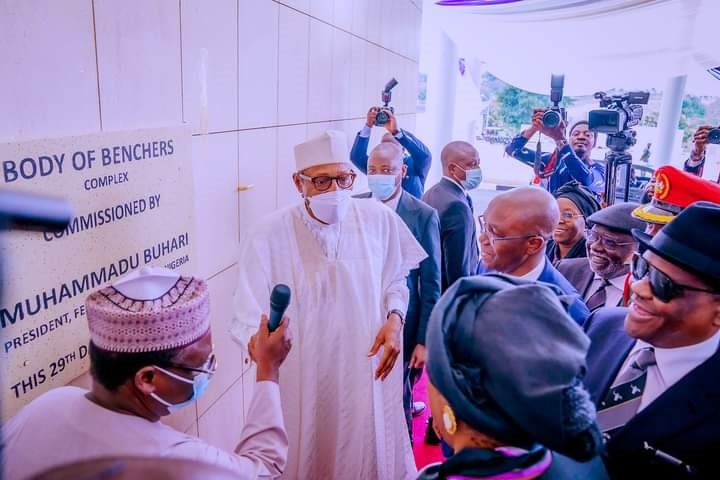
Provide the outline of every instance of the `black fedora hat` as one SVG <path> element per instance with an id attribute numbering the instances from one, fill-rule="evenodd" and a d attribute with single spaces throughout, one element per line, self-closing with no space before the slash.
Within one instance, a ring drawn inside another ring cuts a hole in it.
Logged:
<path id="1" fill-rule="evenodd" d="M 642 246 L 678 266 L 711 281 L 720 281 L 720 205 L 709 202 L 696 202 L 685 209 L 673 220 L 652 237 L 637 229 L 632 229 L 633 236 L 640 242 Z"/>

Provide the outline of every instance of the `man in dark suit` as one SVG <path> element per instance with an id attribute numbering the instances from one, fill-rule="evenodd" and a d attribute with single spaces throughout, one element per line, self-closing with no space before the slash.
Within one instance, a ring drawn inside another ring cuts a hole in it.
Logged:
<path id="1" fill-rule="evenodd" d="M 518 188 L 499 194 L 490 202 L 484 215 L 480 217 L 480 240 L 483 266 L 487 273 L 492 271 L 511 275 L 533 281 L 539 281 L 555 285 L 573 299 L 568 313 L 581 326 L 590 313 L 575 289 L 552 265 L 545 255 L 546 242 L 551 237 L 560 215 L 557 203 L 551 194 L 539 187 L 529 186 Z"/>
<path id="2" fill-rule="evenodd" d="M 586 330 L 592 342 L 587 356 L 588 372 L 585 381 L 598 409 L 598 421 L 607 439 L 604 460 L 612 478 L 716 478 L 720 469 L 720 299 L 720 259 L 717 247 L 720 237 L 720 205 L 707 202 L 699 202 L 687 208 L 652 238 L 636 229 L 632 232 L 646 249 L 643 255 L 633 257 L 630 308 L 601 308 L 586 322 Z"/>
<path id="3" fill-rule="evenodd" d="M 631 214 L 640 204 L 630 202 L 616 204 L 598 211 L 587 218 L 588 224 L 591 228 L 585 232 L 586 240 L 587 258 L 564 259 L 559 262 L 556 268 L 581 294 L 590 312 L 605 306 L 624 306 L 626 279 L 633 253 L 638 250 L 638 244 L 631 234 L 632 229 L 644 229 L 645 223 Z"/>
<path id="4" fill-rule="evenodd" d="M 411 271 L 408 277 L 409 303 L 403 332 L 404 372 L 404 405 L 406 420 L 412 442 L 412 416 L 414 408 L 423 410 L 426 405 L 412 400 L 412 387 L 419 378 L 426 361 L 425 344 L 425 334 L 429 315 L 440 296 L 441 281 L 440 276 L 440 236 L 438 215 L 434 209 L 401 189 L 401 181 L 407 169 L 403 162 L 403 153 L 400 147 L 390 143 L 381 143 L 372 150 L 368 163 L 368 184 L 371 192 L 357 196 L 365 198 L 375 198 L 394 210 L 401 217 L 428 255 L 418 268 Z"/>
<path id="5" fill-rule="evenodd" d="M 454 141 L 444 147 L 441 154 L 441 160 L 443 168 L 443 178 L 425 193 L 422 200 L 437 210 L 440 221 L 440 230 L 442 249 L 442 288 L 443 292 L 458 279 L 476 273 L 478 264 L 478 253 L 477 237 L 472 203 L 468 191 L 478 186 L 482 178 L 479 155 L 476 149 L 467 142 Z"/>
<path id="6" fill-rule="evenodd" d="M 481 183 L 482 177 L 479 155 L 476 149 L 467 142 L 453 141 L 444 147 L 441 153 L 441 161 L 443 169 L 443 178 L 425 193 L 422 200 L 437 210 L 440 222 L 442 289 L 442 293 L 457 280 L 467 276 L 473 275 L 477 272 L 479 253 L 472 201 L 467 191 L 474 189 Z M 436 446 L 440 441 L 432 427 L 432 420 L 430 418 L 426 432 L 425 442 Z"/>
<path id="7" fill-rule="evenodd" d="M 384 126 L 387 131 L 382 138 L 382 143 L 393 143 L 405 149 L 409 153 L 403 157 L 407 168 L 402 180 L 403 189 L 418 199 L 423 195 L 425 183 L 431 165 L 431 154 L 427 147 L 411 133 L 398 127 L 397 119 L 389 109 L 383 110 L 388 114 L 389 120 Z M 350 161 L 365 174 L 367 174 L 368 156 L 368 146 L 371 133 L 378 111 L 378 107 L 373 107 L 368 111 L 366 123 L 356 137 L 350 153 Z"/>

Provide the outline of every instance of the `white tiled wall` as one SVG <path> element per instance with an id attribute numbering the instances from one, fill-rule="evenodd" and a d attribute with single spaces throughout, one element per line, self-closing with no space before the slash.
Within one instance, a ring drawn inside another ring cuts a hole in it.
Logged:
<path id="1" fill-rule="evenodd" d="M 368 107 L 380 104 L 380 91 L 392 75 L 400 82 L 392 97 L 401 127 L 414 129 L 421 2 L 409 0 L 70 0 L 0 0 L 0 64 L 13 66 L 0 74 L 0 141 L 8 141 L 185 123 L 192 126 L 192 159 L 194 171 L 197 274 L 209 279 L 215 348 L 219 359 L 219 371 L 199 403 L 172 416 L 167 423 L 229 449 L 235 446 L 255 380 L 240 350 L 227 336 L 236 279 L 238 242 L 250 224 L 273 210 L 300 201 L 290 177 L 294 170 L 293 145 L 332 127 L 347 132 L 349 146 L 362 126 Z M 378 142 L 383 131 L 374 128 L 371 143 Z M 73 383 L 87 387 L 89 379 L 84 375 Z M 363 188 L 366 179 L 360 177 L 356 188 Z M 238 186 L 252 187 L 238 193 Z"/>

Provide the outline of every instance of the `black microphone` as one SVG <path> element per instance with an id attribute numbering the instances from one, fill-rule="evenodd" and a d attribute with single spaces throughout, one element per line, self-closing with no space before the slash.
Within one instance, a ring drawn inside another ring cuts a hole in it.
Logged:
<path id="1" fill-rule="evenodd" d="M 268 327 L 271 332 L 276 330 L 290 302 L 291 296 L 291 290 L 287 285 L 281 284 L 276 284 L 272 291 L 270 298 L 270 310 Z"/>
<path id="2" fill-rule="evenodd" d="M 0 189 L 0 230 L 15 230 L 56 232 L 64 230 L 73 218 L 73 208 L 70 203 L 60 198 L 50 197 Z"/>

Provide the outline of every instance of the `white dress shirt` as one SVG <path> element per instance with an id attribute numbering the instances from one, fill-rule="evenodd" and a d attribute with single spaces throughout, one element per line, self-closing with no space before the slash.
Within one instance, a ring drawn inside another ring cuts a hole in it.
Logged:
<path id="1" fill-rule="evenodd" d="M 532 281 L 537 281 L 542 273 L 545 267 L 546 258 L 547 257 L 543 256 L 540 262 L 531 270 L 525 274 L 518 277 L 520 278 Z"/>
<path id="2" fill-rule="evenodd" d="M 609 279 L 610 283 L 606 288 L 606 298 L 605 307 L 613 307 L 618 306 L 623 297 L 626 275 L 622 273 L 622 275 Z M 592 297 L 592 295 L 598 291 L 604 282 L 603 278 L 595 274 L 593 282 L 584 300 L 586 301 Z"/>
<path id="3" fill-rule="evenodd" d="M 395 197 L 388 201 L 383 203 L 394 211 L 397 212 L 397 210 L 401 196 L 405 193 L 401 189 L 399 193 Z"/>
<path id="4" fill-rule="evenodd" d="M 671 348 L 664 348 L 654 347 L 656 365 L 648 366 L 646 383 L 638 413 L 644 409 L 669 388 L 716 353 L 720 344 L 720 330 L 715 335 L 704 341 L 690 346 Z M 629 364 L 635 359 L 639 350 L 653 346 L 641 340 L 637 340 L 632 348 L 619 372 L 618 377 L 627 369 Z"/>

